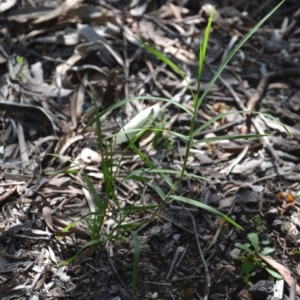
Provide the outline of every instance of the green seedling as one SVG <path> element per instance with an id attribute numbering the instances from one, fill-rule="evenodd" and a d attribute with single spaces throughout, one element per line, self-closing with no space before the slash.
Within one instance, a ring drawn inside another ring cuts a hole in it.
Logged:
<path id="1" fill-rule="evenodd" d="M 250 243 L 246 243 L 242 244 L 240 243 L 236 243 L 235 246 L 243 250 L 243 253 L 237 259 L 242 262 L 241 269 L 241 277 L 245 283 L 249 282 L 250 278 L 256 275 L 263 270 L 265 270 L 274 278 L 278 279 L 282 279 L 281 275 L 272 269 L 259 257 L 258 253 L 264 256 L 269 256 L 275 252 L 275 249 L 267 246 L 269 243 L 269 241 L 265 241 L 259 242 L 259 239 L 257 233 L 251 233 L 247 235 L 247 237 Z M 263 245 L 266 247 L 262 247 L 262 251 L 260 253 L 260 248 L 259 244 Z"/>
<path id="2" fill-rule="evenodd" d="M 24 62 L 24 57 L 22 56 L 17 55 L 16 58 L 17 65 L 18 64 L 23 64 Z"/>

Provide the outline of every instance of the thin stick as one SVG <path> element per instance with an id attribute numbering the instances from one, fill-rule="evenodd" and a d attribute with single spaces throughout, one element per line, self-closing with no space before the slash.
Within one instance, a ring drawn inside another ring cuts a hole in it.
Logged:
<path id="1" fill-rule="evenodd" d="M 179 203 L 189 216 L 191 217 L 193 225 L 195 240 L 196 238 L 196 242 L 201 259 L 202 263 L 204 267 L 206 278 L 205 291 L 204 300 L 208 300 L 211 284 L 211 280 L 209 272 L 205 259 L 203 255 L 202 249 L 199 240 L 197 230 L 197 228 L 194 216 L 188 211 L 182 203 Z"/>

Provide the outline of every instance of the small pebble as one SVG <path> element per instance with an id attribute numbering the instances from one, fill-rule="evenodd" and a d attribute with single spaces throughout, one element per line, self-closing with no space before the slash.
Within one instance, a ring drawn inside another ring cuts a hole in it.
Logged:
<path id="1" fill-rule="evenodd" d="M 237 248 L 236 248 L 232 250 L 229 254 L 232 259 L 237 259 L 238 257 L 239 255 L 240 257 L 241 251 L 241 250 Z"/>

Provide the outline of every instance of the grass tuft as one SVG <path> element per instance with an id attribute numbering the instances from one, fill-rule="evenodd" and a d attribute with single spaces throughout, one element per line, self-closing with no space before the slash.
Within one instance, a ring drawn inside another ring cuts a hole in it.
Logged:
<path id="1" fill-rule="evenodd" d="M 196 127 L 197 113 L 210 89 L 235 53 L 241 47 L 284 1 L 282 1 L 253 28 L 233 49 L 222 63 L 203 93 L 200 92 L 202 75 L 204 68 L 208 43 L 213 21 L 213 11 L 208 21 L 203 39 L 199 48 L 197 88 L 196 93 L 194 93 L 188 79 L 180 68 L 166 56 L 156 49 L 142 42 L 141 43 L 146 49 L 163 62 L 186 82 L 193 101 L 193 108 L 189 109 L 177 101 L 165 98 L 147 96 L 133 97 L 118 102 L 100 112 L 97 109 L 95 92 L 91 86 L 96 112 L 95 116 L 82 131 L 96 122 L 98 145 L 102 157 L 101 168 L 103 175 L 103 185 L 104 193 L 100 196 L 87 175 L 81 171 L 82 177 L 92 197 L 95 209 L 91 213 L 84 217 L 90 230 L 91 240 L 82 248 L 103 245 L 110 240 L 122 240 L 125 232 L 130 233 L 134 242 L 133 272 L 132 279 L 132 298 L 136 297 L 135 293 L 138 274 L 138 265 L 140 254 L 138 235 L 135 230 L 146 223 L 145 219 L 138 222 L 129 222 L 130 216 L 139 211 L 147 211 L 150 215 L 147 222 L 153 220 L 164 206 L 174 200 L 195 206 L 222 218 L 237 228 L 243 228 L 225 215 L 207 205 L 181 195 L 176 195 L 176 189 L 182 182 L 185 177 L 191 177 L 204 180 L 200 177 L 186 172 L 188 159 L 192 147 L 200 143 L 238 139 L 259 138 L 266 135 L 257 134 L 222 136 L 195 140 L 195 136 L 200 133 L 206 128 L 218 120 L 233 113 L 229 112 L 213 117 L 197 129 Z M 113 152 L 116 139 L 120 138 L 120 133 L 107 137 L 103 136 L 101 127 L 100 118 L 109 112 L 130 102 L 143 100 L 158 102 L 166 102 L 165 106 L 173 105 L 183 112 L 187 113 L 191 117 L 189 134 L 186 136 L 179 133 L 163 130 L 154 126 L 155 118 L 151 118 L 145 122 L 139 122 L 137 126 L 128 126 L 126 131 L 126 125 L 121 128 L 121 141 L 127 141 L 127 145 L 119 162 L 114 162 Z M 182 169 L 179 171 L 162 169 L 137 147 L 135 143 L 143 133 L 150 130 L 168 133 L 168 137 L 172 136 L 178 138 L 186 144 L 186 150 L 183 161 Z M 119 170 L 125 155 L 131 148 L 145 165 L 143 169 L 135 170 L 123 177 L 120 181 L 133 180 L 141 185 L 143 190 L 150 189 L 157 193 L 160 199 L 159 204 L 143 205 L 139 203 L 124 206 L 119 200 L 115 192 L 117 186 L 116 182 L 120 182 Z M 165 191 L 157 184 L 149 181 L 147 177 L 149 173 L 153 174 L 162 179 L 169 190 Z M 283 125 L 272 116 L 265 114 L 264 115 Z M 175 182 L 170 175 L 176 178 Z M 239 114 L 244 112 L 234 112 Z"/>

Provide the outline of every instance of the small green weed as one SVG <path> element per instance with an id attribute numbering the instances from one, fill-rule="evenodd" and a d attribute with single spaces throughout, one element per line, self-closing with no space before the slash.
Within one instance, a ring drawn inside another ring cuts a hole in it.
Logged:
<path id="1" fill-rule="evenodd" d="M 245 283 L 249 282 L 250 278 L 256 275 L 263 270 L 265 270 L 273 277 L 277 279 L 282 279 L 281 275 L 269 267 L 267 265 L 259 256 L 258 253 L 264 256 L 270 256 L 270 254 L 274 253 L 276 249 L 266 246 L 270 243 L 267 240 L 260 242 L 257 233 L 251 233 L 247 235 L 247 237 L 250 243 L 243 243 L 245 244 L 236 243 L 235 246 L 243 250 L 243 253 L 237 259 L 242 262 L 241 269 L 241 277 Z M 259 252 L 260 249 L 259 244 L 263 245 L 262 251 Z"/>

